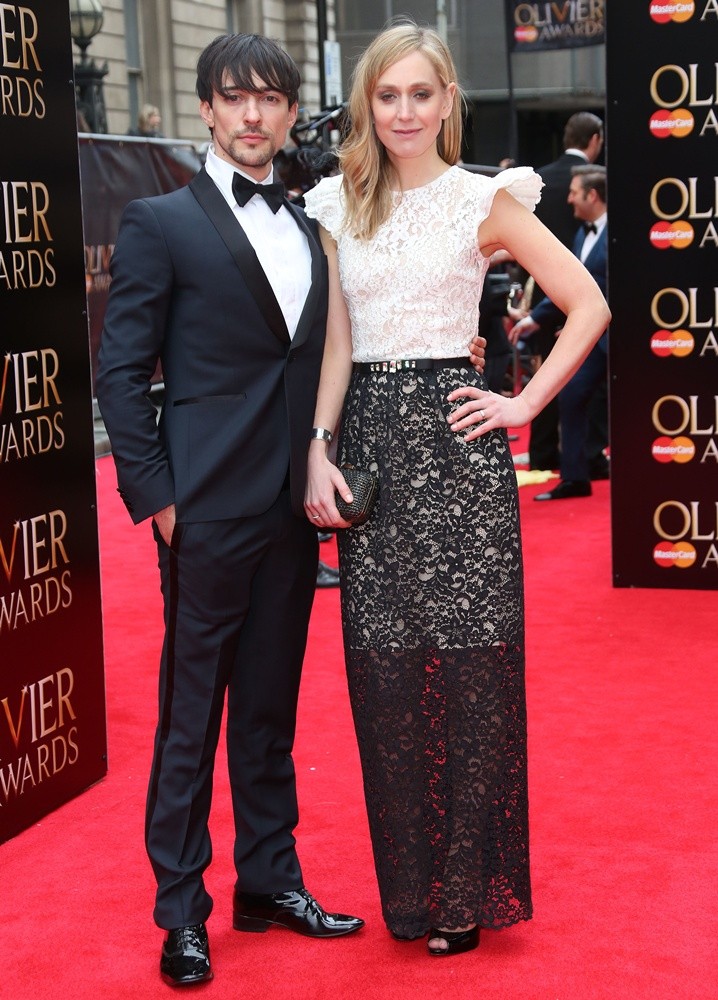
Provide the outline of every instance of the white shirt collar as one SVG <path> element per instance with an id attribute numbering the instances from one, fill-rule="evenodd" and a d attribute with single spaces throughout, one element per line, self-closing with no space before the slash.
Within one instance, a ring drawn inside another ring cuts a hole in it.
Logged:
<path id="1" fill-rule="evenodd" d="M 597 235 L 599 235 L 606 224 L 607 220 L 607 212 L 605 212 L 593 221 L 597 231 Z"/>
<path id="2" fill-rule="evenodd" d="M 267 177 L 259 182 L 244 171 L 222 159 L 216 154 L 214 144 L 211 143 L 208 148 L 205 165 L 208 174 L 216 184 L 228 202 L 237 204 L 232 191 L 232 181 L 234 173 L 239 173 L 255 183 L 262 184 L 270 184 L 273 180 L 273 172 L 271 164 Z"/>
<path id="3" fill-rule="evenodd" d="M 580 157 L 588 163 L 588 157 L 585 152 L 577 148 L 572 147 L 565 149 L 565 153 Z"/>

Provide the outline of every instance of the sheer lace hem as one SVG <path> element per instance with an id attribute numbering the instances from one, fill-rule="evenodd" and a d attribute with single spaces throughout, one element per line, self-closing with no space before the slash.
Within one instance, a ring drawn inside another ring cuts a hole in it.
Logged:
<path id="1" fill-rule="evenodd" d="M 522 650 L 505 648 L 448 650 L 426 649 L 405 652 L 347 650 L 350 690 L 363 768 L 366 801 L 384 918 L 391 932 L 406 937 L 419 937 L 431 927 L 460 928 L 476 923 L 485 928 L 502 928 L 531 917 Z"/>

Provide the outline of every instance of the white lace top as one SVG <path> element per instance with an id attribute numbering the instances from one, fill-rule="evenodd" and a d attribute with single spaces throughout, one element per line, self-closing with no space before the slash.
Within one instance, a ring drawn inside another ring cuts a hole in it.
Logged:
<path id="1" fill-rule="evenodd" d="M 326 178 L 305 194 L 306 214 L 317 219 L 336 241 L 341 283 L 352 323 L 353 361 L 451 357 L 467 355 L 469 342 L 477 331 L 481 292 L 489 261 L 478 251 L 477 228 L 489 213 L 496 191 L 505 189 L 532 211 L 540 197 L 542 179 L 529 167 L 510 168 L 490 178 L 453 166 L 427 185 L 396 194 L 393 212 L 370 241 L 356 239 L 345 229 L 341 175 Z"/>

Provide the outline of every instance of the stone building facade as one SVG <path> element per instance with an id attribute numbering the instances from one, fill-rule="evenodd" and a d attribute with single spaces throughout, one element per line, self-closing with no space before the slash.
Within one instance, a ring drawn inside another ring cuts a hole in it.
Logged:
<path id="1" fill-rule="evenodd" d="M 218 34 L 228 30 L 263 33 L 284 44 L 299 66 L 303 81 L 299 104 L 311 114 L 321 109 L 320 37 L 339 42 L 344 96 L 356 56 L 391 17 L 407 12 L 421 22 L 437 24 L 439 6 L 444 12 L 446 37 L 454 55 L 468 110 L 464 160 L 479 163 L 495 163 L 509 152 L 509 116 L 517 119 L 520 163 L 547 163 L 559 152 L 564 120 L 575 110 L 591 110 L 602 115 L 605 96 L 605 46 L 516 56 L 513 60 L 514 102 L 509 103 L 504 0 L 278 0 L 101 0 L 105 14 L 103 29 L 92 42 L 87 53 L 99 63 L 108 62 L 105 91 L 109 132 L 124 134 L 136 121 L 138 109 L 145 103 L 157 104 L 162 114 L 164 135 L 201 143 L 208 139 L 197 113 L 197 99 L 194 91 L 196 58 L 203 47 Z"/>
<path id="2" fill-rule="evenodd" d="M 317 5 L 313 0 L 101 0 L 104 13 L 103 28 L 90 44 L 87 54 L 98 63 L 108 62 L 104 90 L 109 133 L 124 134 L 136 123 L 138 111 L 144 103 L 158 105 L 162 116 L 162 133 L 171 137 L 203 142 L 208 135 L 198 115 L 198 103 L 195 91 L 195 70 L 198 54 L 214 37 L 227 31 L 257 32 L 276 39 L 289 51 L 299 66 L 303 82 L 300 102 L 311 111 L 318 111 L 320 104 Z M 333 0 L 325 3 L 328 38 L 334 37 Z"/>

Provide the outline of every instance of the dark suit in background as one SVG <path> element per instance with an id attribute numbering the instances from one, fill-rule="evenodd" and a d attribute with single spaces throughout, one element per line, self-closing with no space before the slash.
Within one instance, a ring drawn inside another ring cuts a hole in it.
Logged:
<path id="1" fill-rule="evenodd" d="M 536 216 L 568 247 L 572 246 L 576 233 L 577 223 L 572 209 L 567 200 L 572 168 L 587 163 L 585 157 L 572 153 L 564 152 L 557 160 L 536 170 L 544 182 L 540 200 L 536 208 Z M 560 462 L 559 433 L 559 407 L 558 398 L 553 398 L 531 422 L 529 449 L 529 465 L 531 469 L 557 469 Z M 547 358 L 555 342 L 557 327 L 553 317 L 547 315 L 541 323 L 540 329 L 533 334 L 530 341 L 532 353 L 542 361 Z M 538 302 L 544 293 L 537 287 L 534 292 L 534 302 Z M 533 307 L 531 313 L 535 316 Z"/>
<path id="2" fill-rule="evenodd" d="M 595 345 L 579 369 L 560 392 L 558 398 L 561 446 L 560 469 L 562 481 L 587 482 L 590 478 L 590 451 L 588 443 L 589 421 L 589 404 L 596 390 L 606 384 L 607 372 L 608 332 L 606 331 Z M 591 249 L 583 262 L 605 295 L 607 288 L 607 226 L 604 226 Z M 565 315 L 546 297 L 530 310 L 532 319 L 542 325 L 553 325 L 556 329 L 564 323 Z M 580 260 L 586 235 L 581 227 L 576 234 L 572 249 Z"/>
<path id="3" fill-rule="evenodd" d="M 594 113 L 582 111 L 572 114 L 566 122 L 562 139 L 563 152 L 556 160 L 537 169 L 544 183 L 541 199 L 536 209 L 536 215 L 568 248 L 572 247 L 577 226 L 573 211 L 567 201 L 573 168 L 596 162 L 603 146 L 603 123 Z M 532 422 L 529 447 L 529 461 L 531 469 L 553 469 L 559 466 L 558 399 L 553 399 Z M 531 341 L 532 352 L 542 361 L 548 356 L 555 342 L 556 328 L 546 323 L 533 335 Z M 543 293 L 537 288 L 532 302 L 537 302 Z"/>

